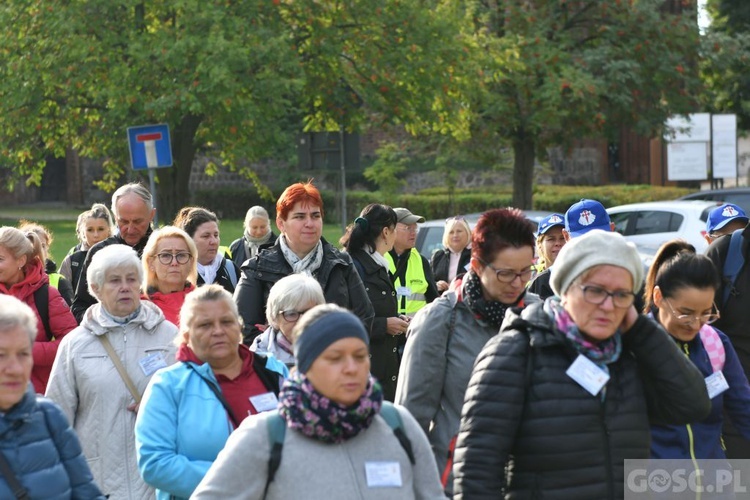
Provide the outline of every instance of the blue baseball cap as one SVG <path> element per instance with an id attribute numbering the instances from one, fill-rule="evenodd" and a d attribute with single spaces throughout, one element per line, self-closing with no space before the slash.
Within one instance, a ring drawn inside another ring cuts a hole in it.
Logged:
<path id="1" fill-rule="evenodd" d="M 588 199 L 584 199 L 572 205 L 566 212 L 564 217 L 565 221 L 565 228 L 571 237 L 575 237 L 580 236 L 592 230 L 597 229 L 611 231 L 610 219 L 603 205 L 599 201 Z"/>
<path id="2" fill-rule="evenodd" d="M 546 233 L 550 228 L 555 227 L 565 227 L 564 215 L 558 213 L 554 213 L 542 219 L 541 220 L 538 225 L 537 231 L 535 235 L 537 238 L 542 235 Z"/>
<path id="3" fill-rule="evenodd" d="M 711 210 L 708 216 L 706 227 L 706 231 L 709 235 L 712 233 L 721 229 L 729 223 L 735 220 L 743 219 L 746 224 L 749 220 L 744 210 L 735 204 L 727 203 Z"/>

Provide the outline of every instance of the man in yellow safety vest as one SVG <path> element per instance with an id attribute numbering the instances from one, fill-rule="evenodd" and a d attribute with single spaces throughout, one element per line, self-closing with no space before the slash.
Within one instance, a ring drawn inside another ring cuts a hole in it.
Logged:
<path id="1" fill-rule="evenodd" d="M 407 208 L 394 208 L 397 215 L 396 237 L 393 249 L 386 254 L 397 297 L 399 314 L 413 317 L 417 311 L 438 297 L 435 281 L 428 260 L 424 257 L 414 248 L 418 231 L 417 223 L 426 221 L 423 217 L 412 214 Z"/>

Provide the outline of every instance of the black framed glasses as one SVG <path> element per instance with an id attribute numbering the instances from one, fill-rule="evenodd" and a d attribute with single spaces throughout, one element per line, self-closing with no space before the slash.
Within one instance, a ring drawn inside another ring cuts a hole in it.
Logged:
<path id="1" fill-rule="evenodd" d="M 307 312 L 307 310 L 300 311 L 292 309 L 288 310 L 282 311 L 280 313 L 287 322 L 296 322 L 303 314 Z"/>
<path id="2" fill-rule="evenodd" d="M 183 265 L 189 262 L 192 257 L 190 253 L 182 252 L 174 254 L 166 252 L 155 255 L 159 261 L 163 265 L 170 265 L 175 259 L 179 265 Z"/>
<path id="3" fill-rule="evenodd" d="M 713 310 L 710 314 L 697 315 L 679 314 L 672 306 L 668 299 L 664 298 L 664 302 L 666 302 L 672 315 L 677 321 L 686 326 L 692 325 L 694 321 L 698 321 L 701 324 L 712 324 L 720 318 L 720 314 L 715 303 L 712 304 Z"/>
<path id="4" fill-rule="evenodd" d="M 516 278 L 520 278 L 521 281 L 525 283 L 531 278 L 533 271 L 530 267 L 519 273 L 516 272 L 510 269 L 498 269 L 481 259 L 478 259 L 480 263 L 494 272 L 499 282 L 506 283 L 512 283 Z"/>
<path id="5" fill-rule="evenodd" d="M 632 291 L 620 290 L 611 292 L 601 287 L 593 285 L 584 285 L 579 287 L 582 291 L 584 300 L 589 303 L 595 305 L 602 305 L 608 297 L 611 297 L 614 306 L 620 308 L 625 308 L 629 307 L 634 303 L 635 295 Z"/>

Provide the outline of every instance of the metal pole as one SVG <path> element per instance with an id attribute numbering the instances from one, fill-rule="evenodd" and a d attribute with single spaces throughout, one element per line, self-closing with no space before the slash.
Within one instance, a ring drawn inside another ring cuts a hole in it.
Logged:
<path id="1" fill-rule="evenodd" d="M 154 219 L 153 218 L 154 227 L 158 227 L 158 223 L 159 211 L 157 205 L 157 193 L 156 189 L 154 168 L 148 168 L 149 180 L 150 190 L 152 197 L 154 208 L 157 208 Z"/>
<path id="2" fill-rule="evenodd" d="M 342 234 L 346 231 L 347 221 L 346 185 L 345 166 L 345 156 L 344 133 L 344 128 L 342 124 L 339 131 L 340 149 L 340 163 L 341 185 L 341 208 L 342 212 L 341 217 L 341 224 Z"/>

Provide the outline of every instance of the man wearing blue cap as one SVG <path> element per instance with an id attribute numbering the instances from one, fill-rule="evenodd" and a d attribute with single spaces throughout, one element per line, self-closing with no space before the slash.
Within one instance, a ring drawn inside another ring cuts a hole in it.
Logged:
<path id="1" fill-rule="evenodd" d="M 597 229 L 608 231 L 614 231 L 614 225 L 611 221 L 607 212 L 603 205 L 598 201 L 590 199 L 584 199 L 572 205 L 565 213 L 565 229 L 563 230 L 566 240 L 583 235 L 592 230 Z"/>
<path id="2" fill-rule="evenodd" d="M 706 225 L 706 230 L 705 239 L 710 244 L 717 238 L 724 235 L 733 233 L 736 229 L 742 229 L 747 225 L 749 220 L 744 210 L 735 204 L 727 203 L 713 209 L 709 214 Z"/>
<path id="3" fill-rule="evenodd" d="M 715 292 L 715 302 L 721 313 L 720 318 L 712 325 L 726 334 L 730 339 L 737 352 L 738 357 L 746 375 L 750 375 L 750 306 L 750 266 L 746 265 L 750 259 L 748 252 L 750 248 L 750 227 L 747 216 L 741 208 L 729 203 L 712 210 L 708 218 L 707 229 L 708 234 L 720 233 L 730 235 L 725 237 L 718 237 L 712 241 L 706 253 L 722 276 L 722 286 Z M 750 445 L 731 424 L 731 421 L 725 420 L 722 438 L 726 448 L 726 456 L 730 459 L 750 459 Z M 728 226 L 740 225 L 740 228 L 730 233 Z"/>

